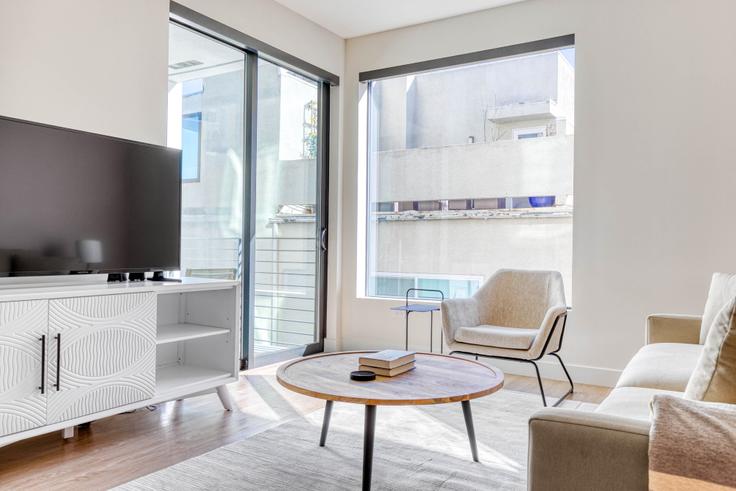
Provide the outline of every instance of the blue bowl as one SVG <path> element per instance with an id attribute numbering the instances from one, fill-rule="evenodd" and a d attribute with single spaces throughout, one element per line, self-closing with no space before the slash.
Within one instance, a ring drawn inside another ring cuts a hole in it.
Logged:
<path id="1" fill-rule="evenodd" d="M 547 207 L 554 206 L 555 202 L 555 196 L 538 196 L 534 197 L 529 197 L 529 201 L 532 207 Z"/>

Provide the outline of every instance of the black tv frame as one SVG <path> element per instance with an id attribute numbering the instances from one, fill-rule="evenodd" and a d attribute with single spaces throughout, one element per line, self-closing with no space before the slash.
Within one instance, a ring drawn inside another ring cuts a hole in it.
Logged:
<path id="1" fill-rule="evenodd" d="M 176 266 L 153 266 L 144 268 L 98 269 L 63 271 L 38 271 L 4 272 L 0 271 L 0 279 L 7 278 L 15 278 L 41 276 L 62 276 L 90 274 L 141 273 L 163 271 L 179 271 L 181 267 L 181 234 L 182 186 L 181 150 L 165 146 L 87 131 L 12 117 L 0 115 L 0 120 L 31 125 L 44 128 L 64 131 L 72 133 L 88 135 L 129 144 L 154 148 L 170 152 L 175 152 L 179 154 L 178 172 L 180 184 L 179 188 L 178 217 L 178 245 L 176 253 Z"/>

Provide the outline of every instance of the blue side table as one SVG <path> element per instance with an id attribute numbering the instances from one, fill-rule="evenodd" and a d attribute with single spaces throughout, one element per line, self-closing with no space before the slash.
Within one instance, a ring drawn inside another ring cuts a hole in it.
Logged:
<path id="1" fill-rule="evenodd" d="M 408 352 L 409 322 L 409 315 L 413 312 L 430 312 L 430 348 L 429 352 L 433 352 L 433 313 L 436 311 L 441 311 L 440 306 L 433 304 L 409 304 L 409 294 L 416 291 L 438 293 L 442 302 L 445 299 L 443 291 L 432 289 L 411 288 L 406 291 L 405 306 L 392 307 L 391 310 L 405 312 L 405 348 Z M 440 353 L 443 354 L 443 334 L 440 330 Z"/>

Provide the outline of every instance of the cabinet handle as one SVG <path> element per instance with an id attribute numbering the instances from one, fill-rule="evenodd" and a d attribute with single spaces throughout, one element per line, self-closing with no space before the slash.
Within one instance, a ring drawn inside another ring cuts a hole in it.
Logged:
<path id="1" fill-rule="evenodd" d="M 60 357 L 61 351 L 61 335 L 60 333 L 55 336 L 57 348 L 56 371 L 56 382 L 54 385 L 57 391 L 60 391 L 60 367 L 61 361 Z"/>
<path id="2" fill-rule="evenodd" d="M 41 384 L 39 388 L 42 395 L 45 394 L 46 357 L 46 335 L 42 335 L 40 339 L 42 345 L 41 360 Z"/>

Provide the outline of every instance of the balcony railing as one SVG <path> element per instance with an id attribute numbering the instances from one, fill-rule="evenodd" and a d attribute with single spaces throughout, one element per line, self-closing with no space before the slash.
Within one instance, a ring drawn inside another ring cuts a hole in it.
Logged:
<path id="1" fill-rule="evenodd" d="M 255 243 L 254 320 L 254 334 L 256 345 L 263 344 L 270 346 L 291 347 L 300 346 L 314 342 L 316 325 L 315 312 L 316 280 L 316 243 L 314 237 L 256 237 Z"/>
<path id="2" fill-rule="evenodd" d="M 314 342 L 316 325 L 315 314 L 316 276 L 316 243 L 314 237 L 255 237 L 255 248 L 253 324 L 255 347 L 257 352 L 300 346 Z M 239 279 L 243 271 L 242 239 L 234 237 L 217 238 L 182 238 L 182 260 L 185 276 L 227 279 Z"/>

